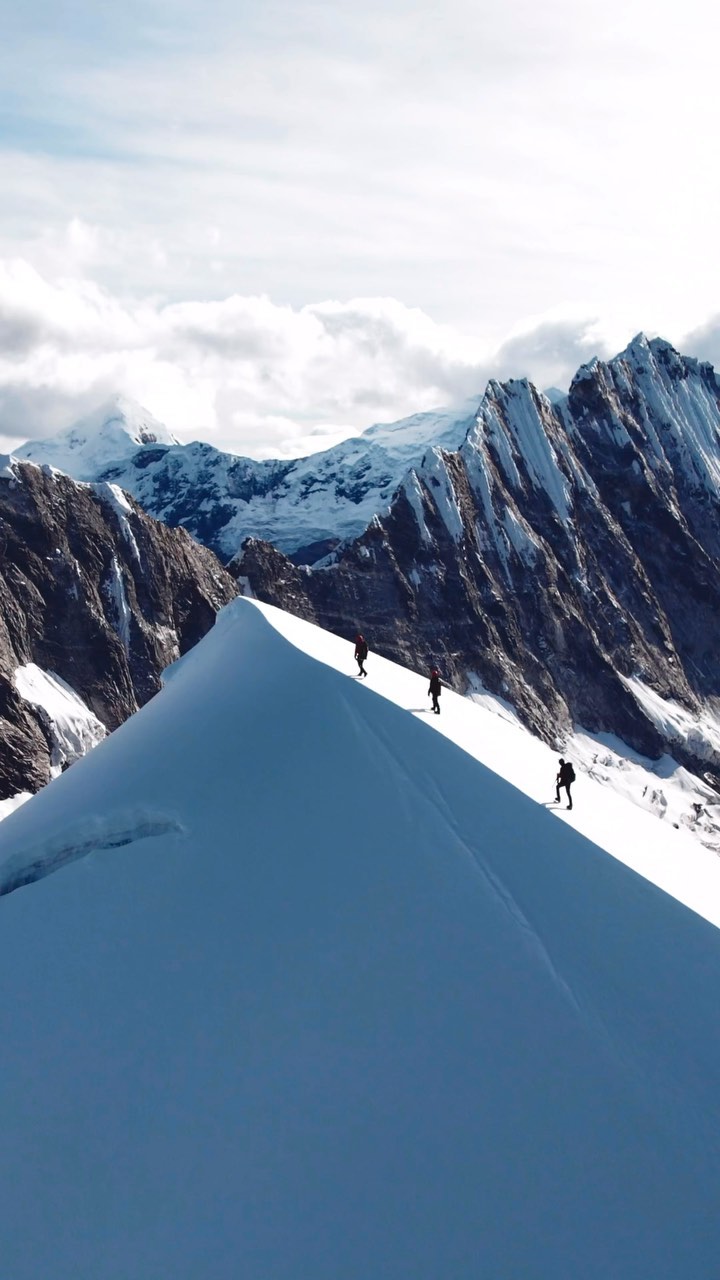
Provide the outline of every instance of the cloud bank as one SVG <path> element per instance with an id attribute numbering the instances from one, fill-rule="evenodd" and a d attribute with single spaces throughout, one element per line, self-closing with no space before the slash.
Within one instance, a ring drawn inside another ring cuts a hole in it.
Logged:
<path id="1" fill-rule="evenodd" d="M 511 336 L 495 351 L 482 351 L 475 340 L 390 297 L 320 302 L 297 308 L 276 304 L 267 297 L 234 295 L 219 301 L 160 302 L 152 299 L 127 302 L 87 279 L 48 280 L 25 261 L 0 262 L 0 442 L 5 450 L 17 442 L 57 431 L 117 391 L 135 398 L 186 440 L 202 437 L 226 449 L 255 456 L 291 456 L 320 449 L 373 423 L 481 394 L 489 377 L 530 376 L 541 385 L 565 385 L 581 361 L 611 352 L 611 338 L 592 320 L 543 317 Z"/>
<path id="2" fill-rule="evenodd" d="M 564 384 L 583 359 L 616 351 L 641 327 L 680 344 L 691 325 L 703 355 L 715 350 L 715 262 L 719 181 L 713 157 L 719 123 L 714 41 L 697 36 L 708 28 L 706 0 L 590 0 L 506 1 L 448 0 L 441 13 L 427 0 L 339 0 L 330 7 L 308 1 L 130 0 L 123 6 L 27 2 L 6 8 L 0 48 L 0 167 L 0 446 L 62 427 L 117 390 L 140 400 L 185 439 L 196 435 L 256 456 L 306 452 L 383 419 L 482 393 L 488 376 L 529 375 L 541 385 Z"/>
<path id="3" fill-rule="evenodd" d="M 489 378 L 530 377 L 538 386 L 566 388 L 579 365 L 596 355 L 605 358 L 620 350 L 633 335 L 633 327 L 599 322 L 595 317 L 550 314 L 527 321 L 494 350 L 482 350 L 478 341 L 392 298 L 322 301 L 297 308 L 276 304 L 267 297 L 234 295 L 218 301 L 123 301 L 89 279 L 47 280 L 25 261 L 0 261 L 0 449 L 59 430 L 117 392 L 138 400 L 184 440 L 205 439 L 224 449 L 256 457 L 293 456 L 318 450 L 378 422 L 481 395 Z M 720 362 L 720 314 L 685 335 L 665 334 L 688 354 Z"/>
<path id="4" fill-rule="evenodd" d="M 167 300 L 265 295 L 298 310 L 316 298 L 394 297 L 497 347 L 519 318 L 555 306 L 604 316 L 620 305 L 638 328 L 689 325 L 716 305 L 715 260 L 719 182 L 714 153 L 719 126 L 715 42 L 707 37 L 707 0 L 588 0 L 446 1 L 442 14 L 427 0 L 372 0 L 319 5 L 310 0 L 215 0 L 129 0 L 122 6 L 28 0 L 5 9 L 0 55 L 1 258 L 24 258 L 47 277 L 85 275 L 118 297 L 154 294 Z"/>

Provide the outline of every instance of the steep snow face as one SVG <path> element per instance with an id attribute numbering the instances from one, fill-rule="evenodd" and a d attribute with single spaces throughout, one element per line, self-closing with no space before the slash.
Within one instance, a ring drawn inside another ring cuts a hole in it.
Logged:
<path id="1" fill-rule="evenodd" d="M 53 743 L 51 766 L 53 775 L 59 773 L 63 766 L 71 764 L 97 745 L 106 735 L 105 727 L 72 688 L 57 675 L 44 671 L 34 663 L 28 663 L 16 669 L 14 681 L 20 696 L 34 707 L 44 713 Z"/>
<path id="2" fill-rule="evenodd" d="M 483 430 L 494 447 L 506 479 L 512 488 L 524 488 L 526 478 L 531 487 L 546 494 L 560 521 L 567 522 L 570 514 L 570 491 L 568 481 L 560 466 L 557 421 L 550 402 L 543 397 L 525 380 L 512 380 L 506 384 L 491 382 L 482 403 L 478 420 L 478 433 Z"/>
<path id="3" fill-rule="evenodd" d="M 658 1280 L 714 1277 L 720 1240 L 717 1193 L 720 934 L 406 713 L 293 647 L 250 602 L 239 601 L 177 668 L 167 688 L 121 729 L 0 827 L 0 867 L 61 871 L 1 899 L 0 965 L 13 975 L 0 1006 L 3 1063 L 0 1222 L 5 1270 L 16 1280 L 173 1276 L 174 1280 L 274 1276 L 274 1280 L 465 1276 L 652 1276 Z"/>
<path id="4" fill-rule="evenodd" d="M 443 451 L 434 447 L 424 456 L 420 470 L 420 475 L 425 484 L 431 489 L 435 506 L 442 522 L 452 539 L 457 542 L 463 537 L 464 527 L 457 493 Z M 417 519 L 424 522 L 421 512 L 414 503 Z M 407 497 L 412 501 L 411 492 L 406 488 Z"/>
<path id="5" fill-rule="evenodd" d="M 570 446 L 562 412 L 525 380 L 512 380 L 504 385 L 492 380 L 481 403 L 476 420 L 458 452 L 475 505 L 483 515 L 479 522 L 469 510 L 464 528 L 473 524 L 478 542 L 491 559 L 497 557 L 505 581 L 513 582 L 513 562 L 526 566 L 535 563 L 539 541 L 549 522 L 558 523 L 569 543 L 574 539 L 573 512 L 577 492 L 593 491 L 592 481 L 577 461 Z M 433 501 L 437 504 L 437 495 L 430 490 Z"/>
<path id="6" fill-rule="evenodd" d="M 47 439 L 30 441 L 16 450 L 16 456 L 24 460 L 49 464 L 78 480 L 85 481 L 95 480 L 100 472 L 109 464 L 136 455 L 138 447 L 178 445 L 177 441 L 167 428 L 133 400 L 123 396 L 116 396 L 73 426 Z"/>
<path id="7" fill-rule="evenodd" d="M 717 717 L 708 711 L 693 713 L 672 700 L 662 698 L 656 691 L 637 679 L 625 678 L 624 682 L 650 719 L 657 725 L 669 743 L 688 745 L 699 759 L 720 765 L 720 724 Z"/>

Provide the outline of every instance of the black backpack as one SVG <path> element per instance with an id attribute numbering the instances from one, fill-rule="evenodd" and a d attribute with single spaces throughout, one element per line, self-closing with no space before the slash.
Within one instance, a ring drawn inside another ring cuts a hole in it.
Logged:
<path id="1" fill-rule="evenodd" d="M 566 782 L 572 784 L 576 779 L 575 771 L 571 762 L 566 762 L 564 771 Z"/>

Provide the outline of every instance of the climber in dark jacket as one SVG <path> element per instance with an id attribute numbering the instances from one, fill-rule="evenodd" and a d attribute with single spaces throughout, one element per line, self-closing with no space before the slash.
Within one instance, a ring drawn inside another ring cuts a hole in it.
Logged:
<path id="1" fill-rule="evenodd" d="M 567 808 L 571 810 L 573 806 L 570 788 L 575 779 L 575 774 L 573 766 L 570 762 L 560 758 L 559 762 L 560 766 L 556 779 L 556 803 L 560 803 L 560 789 L 563 788 L 566 792 L 568 800 Z"/>
<path id="2" fill-rule="evenodd" d="M 432 668 L 428 693 L 432 698 L 432 711 L 437 714 L 440 714 L 439 698 L 441 691 L 441 683 L 438 670 L 434 668 Z"/>
<path id="3" fill-rule="evenodd" d="M 359 670 L 358 674 L 362 677 L 367 677 L 367 672 L 363 665 L 368 655 L 368 645 L 361 633 L 356 636 L 354 656 L 358 663 Z"/>

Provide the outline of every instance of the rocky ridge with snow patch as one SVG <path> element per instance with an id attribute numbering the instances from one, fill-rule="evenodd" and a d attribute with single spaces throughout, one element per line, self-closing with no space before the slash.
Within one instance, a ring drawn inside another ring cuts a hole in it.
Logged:
<path id="1" fill-rule="evenodd" d="M 212 625 L 218 609 L 237 593 L 234 582 L 209 550 L 197 545 L 183 530 L 173 530 L 149 518 L 133 501 L 111 485 L 77 483 L 50 468 L 0 458 L 0 801 L 37 789 L 135 711 L 159 690 L 161 670 L 198 641 Z"/>

